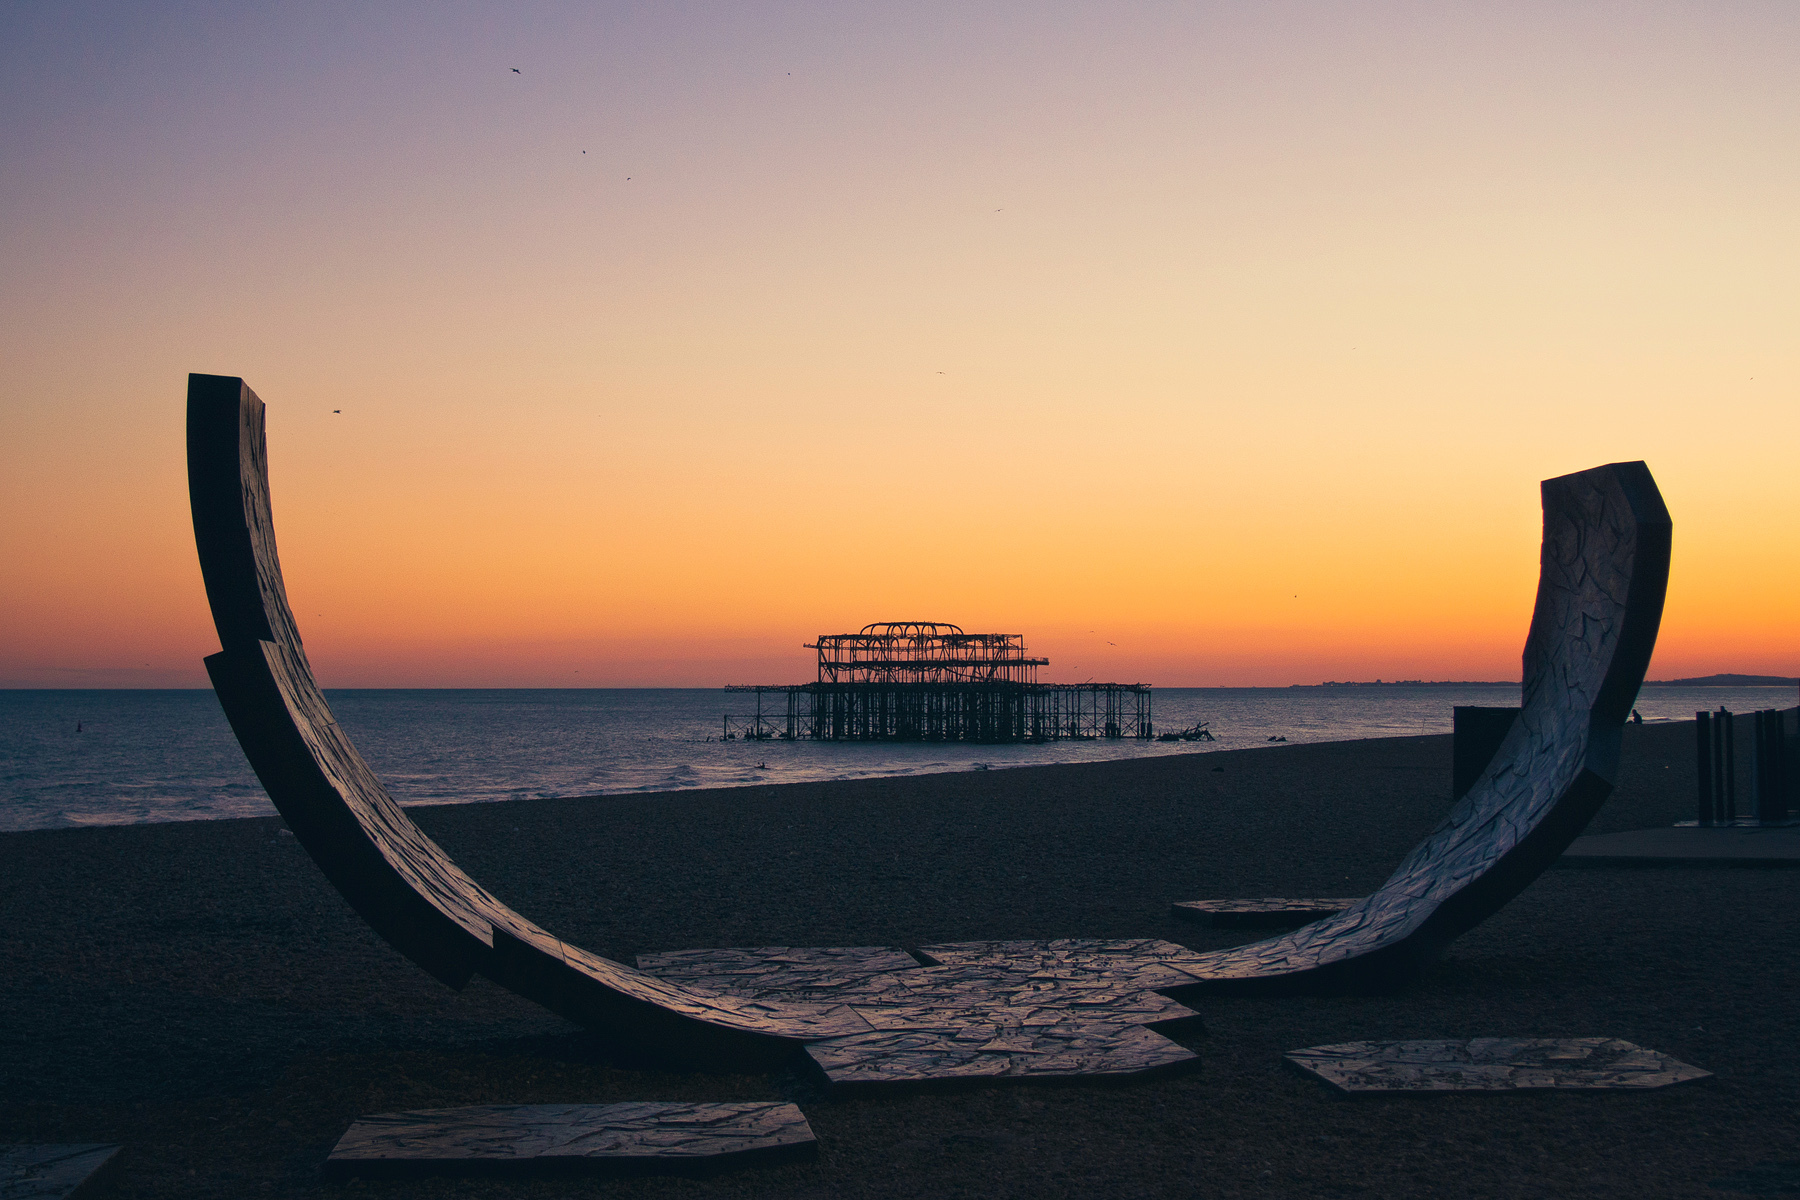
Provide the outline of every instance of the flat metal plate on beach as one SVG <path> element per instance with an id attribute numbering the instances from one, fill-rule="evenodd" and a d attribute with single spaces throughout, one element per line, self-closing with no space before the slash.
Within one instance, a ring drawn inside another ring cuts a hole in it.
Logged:
<path id="1" fill-rule="evenodd" d="M 0 1200 L 78 1200 L 83 1197 L 98 1195 L 108 1173 L 106 1169 L 122 1147 L 117 1144 L 99 1143 L 43 1144 L 0 1145 Z"/>
<path id="2" fill-rule="evenodd" d="M 1650 1089 L 1710 1077 L 1711 1073 L 1627 1041 L 1598 1037 L 1569 1039 L 1495 1038 L 1349 1043 L 1308 1048 L 1287 1053 L 1287 1062 L 1345 1092 L 1403 1093 L 1559 1089 Z"/>
<path id="3" fill-rule="evenodd" d="M 1040 1081 L 1134 1077 L 1177 1070 L 1198 1064 L 1194 1053 L 1142 1026 L 1072 1020 L 1039 1025 L 979 1021 L 948 1029 L 949 1022 L 934 1022 L 929 1011 L 919 1019 L 926 1029 L 907 1023 L 893 1029 L 811 1043 L 806 1049 L 835 1091 L 887 1090 L 897 1085 L 939 1085 L 1003 1080 Z"/>
<path id="4" fill-rule="evenodd" d="M 1658 866 L 1800 868 L 1800 828 L 1778 826 L 1729 826 L 1701 827 L 1689 825 L 1577 837 L 1557 862 L 1558 867 L 1650 867 Z"/>
<path id="5" fill-rule="evenodd" d="M 632 1174 L 704 1170 L 739 1165 L 808 1159 L 816 1154 L 816 1139 L 798 1107 L 784 1102 L 726 1103 L 630 1102 L 609 1104 L 494 1105 L 398 1112 L 362 1117 L 342 1136 L 325 1163 L 326 1177 L 340 1181 L 353 1176 L 393 1178 L 441 1174 L 524 1176 L 547 1174 Z"/>
<path id="6" fill-rule="evenodd" d="M 1206 923 L 1215 927 L 1270 928 L 1301 925 L 1336 914 L 1358 902 L 1362 898 L 1265 898 L 1177 901 L 1171 905 L 1171 915 L 1180 919 Z"/>
<path id="7" fill-rule="evenodd" d="M 1721 1177 L 1708 1180 L 1707 1185 L 1711 1190 L 1755 1195 L 1800 1194 L 1800 1161 L 1765 1161 Z"/>
<path id="8" fill-rule="evenodd" d="M 1010 940 L 936 944 L 921 947 L 918 954 L 945 968 L 957 968 L 971 973 L 985 971 L 1004 986 L 1015 986 L 1023 980 L 1064 990 L 1110 989 L 1116 992 L 1188 985 L 1195 977 L 1181 970 L 1179 964 L 1197 958 L 1195 950 L 1159 939 L 1059 939 L 1047 941 Z"/>
<path id="9" fill-rule="evenodd" d="M 762 947 L 691 950 L 641 954 L 635 959 L 640 970 L 686 985 L 756 999 L 827 1003 L 840 1002 L 869 1003 L 888 996 L 900 1002 L 909 994 L 904 982 L 909 973 L 921 971 L 921 963 L 901 949 L 885 947 L 804 948 L 790 947 Z"/>
<path id="10" fill-rule="evenodd" d="M 640 968 L 671 980 L 754 999 L 847 1004 L 871 1030 L 809 1042 L 806 1051 L 834 1089 L 1032 1079 L 1127 1076 L 1178 1069 L 1198 1062 L 1193 1053 L 1159 1033 L 1199 1024 L 1198 1013 L 1153 989 L 1191 984 L 1195 978 L 1178 968 L 1194 951 L 1155 939 L 954 942 L 922 947 L 915 956 L 893 947 L 816 948 L 769 947 L 682 951 L 638 956 Z"/>

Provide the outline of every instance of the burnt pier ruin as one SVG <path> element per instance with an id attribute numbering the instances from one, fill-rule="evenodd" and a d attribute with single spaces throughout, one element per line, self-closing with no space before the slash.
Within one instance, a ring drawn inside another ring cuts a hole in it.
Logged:
<path id="1" fill-rule="evenodd" d="M 858 633 L 823 635 L 805 647 L 818 651 L 817 679 L 810 683 L 786 685 L 731 685 L 725 691 L 755 694 L 756 714 L 741 718 L 735 731 L 727 717 L 726 736 L 843 741 L 950 741 L 994 743 L 1096 738 L 1152 738 L 1151 688 L 1141 683 L 1040 684 L 1036 671 L 1049 660 L 1029 656 L 1021 634 L 966 633 L 959 626 L 937 622 L 887 622 L 867 625 Z"/>

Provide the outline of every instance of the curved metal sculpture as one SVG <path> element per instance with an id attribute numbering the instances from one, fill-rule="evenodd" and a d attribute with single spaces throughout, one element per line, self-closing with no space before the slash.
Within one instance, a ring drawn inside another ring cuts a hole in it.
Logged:
<path id="1" fill-rule="evenodd" d="M 1280 937 L 1183 960 L 1178 966 L 1214 988 L 1255 991 L 1383 989 L 1405 981 L 1453 940 L 1498 910 L 1559 857 L 1608 797 L 1615 783 L 1623 727 L 1650 661 L 1664 604 L 1672 533 L 1671 519 L 1645 463 L 1612 464 L 1542 482 L 1543 530 L 1539 589 L 1523 658 L 1523 692 L 1521 714 L 1483 772 L 1435 831 L 1415 849 L 1380 889 L 1342 912 Z"/>
<path id="2" fill-rule="evenodd" d="M 806 1041 L 869 1031 L 869 1025 L 847 1007 L 753 1001 L 683 987 L 569 945 L 520 916 L 470 879 L 406 816 L 337 725 L 314 679 L 287 601 L 275 544 L 268 487 L 263 404 L 238 377 L 190 375 L 187 430 L 190 494 L 198 551 L 210 604 L 223 650 L 205 660 L 216 693 L 253 769 L 293 833 L 352 907 L 390 944 L 447 985 L 459 989 L 476 973 L 613 1038 L 623 1049 L 666 1060 L 746 1066 L 779 1062 Z"/>
<path id="3" fill-rule="evenodd" d="M 390 944 L 446 984 L 460 989 L 476 972 L 610 1038 L 619 1048 L 660 1061 L 742 1069 L 773 1065 L 807 1044 L 851 1074 L 884 1055 L 903 1066 L 894 1077 L 943 1078 L 970 1071 L 969 1056 L 1042 1054 L 978 1032 L 996 1025 L 996 1011 L 1022 1012 L 1005 988 L 1036 954 L 1056 959 L 1050 976 L 1027 971 L 1040 1004 L 1043 978 L 1086 975 L 1105 983 L 1120 1012 L 1102 1020 L 1088 993 L 1073 987 L 1058 1002 L 1085 1014 L 1054 1035 L 1073 1046 L 1065 1074 L 1103 1073 L 1122 1060 L 1135 1070 L 1193 1057 L 1172 1044 L 1146 1049 L 1142 1024 L 1185 1015 L 1179 1006 L 1139 1003 L 1133 988 L 1178 993 L 1194 985 L 1286 990 L 1391 986 L 1510 899 L 1562 852 L 1611 792 L 1622 729 L 1654 645 L 1667 577 L 1671 522 L 1644 464 L 1616 464 L 1545 482 L 1542 576 L 1526 654 L 1522 717 L 1468 794 L 1381 890 L 1339 914 L 1282 937 L 1209 955 L 1160 942 L 1133 950 L 1094 943 L 985 944 L 972 963 L 904 968 L 954 998 L 895 1004 L 880 988 L 787 988 L 787 996 L 730 994 L 660 978 L 569 945 L 515 913 L 469 878 L 405 815 L 336 724 L 312 676 L 285 594 L 271 519 L 262 403 L 239 377 L 191 375 L 188 411 L 189 480 L 197 547 L 222 651 L 205 660 L 216 692 L 251 765 L 289 827 L 347 901 Z M 1036 1067 L 998 1070 L 990 1063 L 980 1073 L 1026 1075 Z"/>

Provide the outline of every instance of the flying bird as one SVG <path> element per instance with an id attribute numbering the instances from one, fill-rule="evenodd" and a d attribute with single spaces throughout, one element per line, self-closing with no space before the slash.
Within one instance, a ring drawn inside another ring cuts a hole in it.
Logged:
<path id="1" fill-rule="evenodd" d="M 523 73 L 517 68 L 511 68 L 512 73 Z"/>
<path id="2" fill-rule="evenodd" d="M 341 413 L 341 410 L 333 410 L 334 413 Z"/>

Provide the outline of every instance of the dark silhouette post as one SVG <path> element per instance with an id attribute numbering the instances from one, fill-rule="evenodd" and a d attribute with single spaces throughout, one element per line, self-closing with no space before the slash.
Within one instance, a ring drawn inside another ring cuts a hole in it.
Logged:
<path id="1" fill-rule="evenodd" d="M 1453 706 L 1452 779 L 1452 802 L 1462 799 L 1491 762 L 1515 724 L 1520 712 L 1519 707 Z"/>
<path id="2" fill-rule="evenodd" d="M 1785 821 L 1788 816 L 1786 797 L 1785 760 L 1782 716 L 1778 709 L 1769 711 L 1767 718 L 1768 789 L 1773 821 Z"/>
<path id="3" fill-rule="evenodd" d="M 1793 710 L 1795 733 L 1790 737 L 1788 714 L 1778 712 L 1776 724 L 1780 735 L 1779 753 L 1782 765 L 1783 793 L 1783 802 L 1786 812 L 1793 813 L 1800 805 L 1800 706 Z"/>
<path id="4" fill-rule="evenodd" d="M 1769 757 L 1771 781 L 1770 789 L 1776 821 L 1784 821 L 1791 815 L 1788 799 L 1791 784 L 1788 775 L 1788 762 L 1784 716 L 1778 708 L 1769 712 Z"/>
<path id="5" fill-rule="evenodd" d="M 1788 815 L 1784 718 L 1780 710 L 1765 710 L 1754 713 L 1754 730 L 1755 789 L 1758 821 L 1764 824 L 1778 824 L 1784 822 Z"/>
<path id="6" fill-rule="evenodd" d="M 1698 794 L 1697 824 L 1704 827 L 1714 825 L 1716 816 L 1714 777 L 1714 761 L 1712 727 L 1712 713 L 1700 710 L 1695 717 Z"/>
<path id="7" fill-rule="evenodd" d="M 1715 739 L 1719 764 L 1717 777 L 1719 793 L 1723 799 L 1724 817 L 1727 822 L 1733 822 L 1737 819 L 1734 727 L 1736 715 L 1721 706 L 1717 713 L 1717 735 Z"/>
<path id="8" fill-rule="evenodd" d="M 1767 757 L 1768 743 L 1766 715 L 1765 710 L 1755 710 L 1752 714 L 1752 770 L 1751 789 L 1754 802 L 1756 818 L 1759 823 L 1769 822 L 1771 804 L 1768 794 L 1770 779 Z"/>

